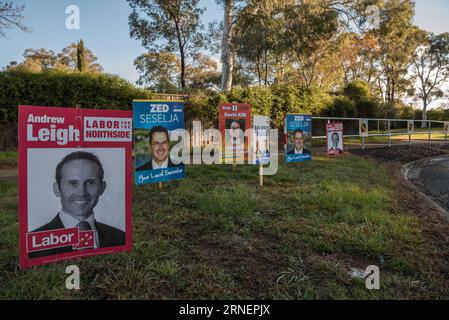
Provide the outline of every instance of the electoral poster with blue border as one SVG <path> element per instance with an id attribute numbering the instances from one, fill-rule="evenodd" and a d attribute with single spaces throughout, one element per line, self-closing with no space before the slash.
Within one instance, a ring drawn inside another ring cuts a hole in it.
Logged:
<path id="1" fill-rule="evenodd" d="M 285 121 L 285 127 L 284 131 L 285 139 L 285 161 L 288 163 L 295 163 L 308 161 L 312 160 L 312 115 L 291 114 L 287 114 Z"/>
<path id="2" fill-rule="evenodd" d="M 181 141 L 171 141 L 171 137 L 176 130 L 184 131 L 185 127 L 184 101 L 168 101 L 134 100 L 133 105 L 134 135 L 135 179 L 136 185 L 141 185 L 181 179 L 185 178 L 185 164 L 174 158 L 170 155 L 171 149 Z"/>

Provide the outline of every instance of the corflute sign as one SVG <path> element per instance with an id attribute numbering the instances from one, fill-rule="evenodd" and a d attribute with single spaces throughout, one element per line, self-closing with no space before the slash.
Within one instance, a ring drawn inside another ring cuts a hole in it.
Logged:
<path id="1" fill-rule="evenodd" d="M 130 251 L 132 247 L 131 202 L 132 174 L 132 113 L 128 111 L 113 111 L 24 106 L 19 106 L 19 183 L 20 267 L 25 268 L 73 258 L 123 251 Z"/>
<path id="2" fill-rule="evenodd" d="M 179 159 L 175 159 L 176 154 L 170 154 L 176 145 L 183 142 L 179 140 L 182 136 L 185 128 L 184 115 L 184 103 L 181 101 L 157 101 L 135 100 L 133 104 L 134 128 L 135 179 L 136 185 L 141 185 L 159 182 L 182 179 L 185 177 L 185 164 Z"/>

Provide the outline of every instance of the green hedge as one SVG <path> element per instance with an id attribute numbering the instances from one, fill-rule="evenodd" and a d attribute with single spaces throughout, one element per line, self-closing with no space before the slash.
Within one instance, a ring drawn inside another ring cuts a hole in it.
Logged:
<path id="1" fill-rule="evenodd" d="M 72 73 L 57 71 L 52 71 L 40 73 L 17 71 L 11 71 L 7 72 L 0 72 L 0 121 L 6 122 L 16 121 L 17 117 L 17 106 L 22 105 L 50 106 L 59 107 L 73 107 L 107 109 L 131 109 L 133 99 L 146 98 L 151 98 L 151 94 L 147 91 L 137 88 L 125 80 L 117 76 L 105 74 L 88 74 Z"/>

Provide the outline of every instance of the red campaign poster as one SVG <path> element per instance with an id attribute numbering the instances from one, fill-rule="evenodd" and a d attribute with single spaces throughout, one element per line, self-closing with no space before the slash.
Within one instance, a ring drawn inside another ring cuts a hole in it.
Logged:
<path id="1" fill-rule="evenodd" d="M 248 159 L 249 141 L 249 137 L 244 135 L 246 130 L 252 128 L 252 119 L 251 110 L 252 106 L 248 104 L 231 103 L 219 104 L 219 127 L 222 138 L 222 142 L 224 147 L 223 156 L 225 163 L 233 164 L 234 153 L 235 155 L 236 162 L 243 162 Z"/>
<path id="2" fill-rule="evenodd" d="M 327 123 L 326 126 L 327 148 L 327 156 L 342 156 L 344 153 L 343 127 L 343 123 L 339 122 L 337 123 Z"/>
<path id="3" fill-rule="evenodd" d="M 19 217 L 20 267 L 25 268 L 75 258 L 132 250 L 132 111 L 91 110 L 83 109 L 25 106 L 19 106 Z"/>

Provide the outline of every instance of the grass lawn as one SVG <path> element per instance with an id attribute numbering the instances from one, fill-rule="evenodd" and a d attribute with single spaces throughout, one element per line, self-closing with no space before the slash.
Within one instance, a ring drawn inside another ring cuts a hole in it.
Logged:
<path id="1" fill-rule="evenodd" d="M 349 155 L 340 159 L 327 159 L 319 156 L 310 164 L 281 166 L 277 175 L 265 178 L 265 187 L 258 187 L 258 167 L 240 166 L 234 173 L 230 166 L 188 166 L 188 178 L 182 181 L 165 184 L 165 192 L 161 195 L 155 185 L 135 188 L 133 201 L 134 249 L 132 253 L 89 258 L 20 271 L 18 267 L 18 209 L 17 187 L 15 182 L 0 182 L 0 299 L 107 299 L 111 298 L 186 299 L 408 299 L 449 297 L 449 286 L 436 261 L 436 253 L 440 250 L 427 240 L 418 217 L 408 214 L 397 194 L 398 189 L 390 168 L 368 159 Z M 347 274 L 351 267 L 364 269 L 371 264 L 380 266 L 381 273 L 381 291 L 368 291 L 363 280 L 353 278 Z M 65 289 L 65 267 L 75 262 L 81 269 L 81 291 L 74 292 Z"/>
<path id="2" fill-rule="evenodd" d="M 0 151 L 0 161 L 5 160 L 16 160 L 18 155 L 17 151 Z"/>

